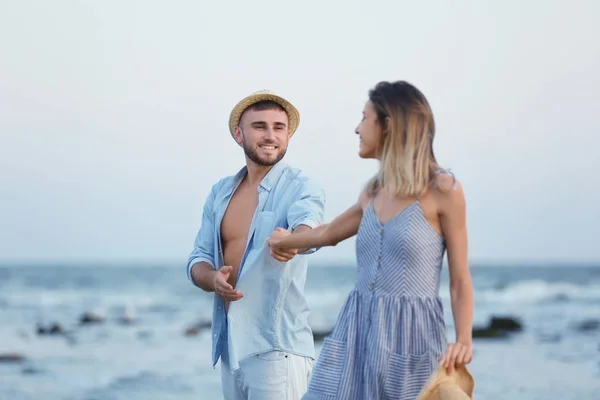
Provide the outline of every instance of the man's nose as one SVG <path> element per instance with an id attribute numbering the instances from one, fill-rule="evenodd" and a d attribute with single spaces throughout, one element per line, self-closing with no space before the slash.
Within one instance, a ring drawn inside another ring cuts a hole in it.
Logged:
<path id="1" fill-rule="evenodd" d="M 267 127 L 267 129 L 265 129 L 265 138 L 270 139 L 274 139 L 275 137 L 275 131 L 274 127 Z"/>

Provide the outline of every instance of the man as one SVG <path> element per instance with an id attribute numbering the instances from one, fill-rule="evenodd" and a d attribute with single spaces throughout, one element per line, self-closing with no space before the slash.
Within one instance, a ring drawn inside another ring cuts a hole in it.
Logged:
<path id="1" fill-rule="evenodd" d="M 204 206 L 201 226 L 188 261 L 188 278 L 204 291 L 215 292 L 212 325 L 212 353 L 213 367 L 221 357 L 222 388 L 225 399 L 299 399 L 306 392 L 314 358 L 314 341 L 307 319 L 309 310 L 304 294 L 307 265 L 306 255 L 316 249 L 302 249 L 298 252 L 271 254 L 266 241 L 272 231 L 283 227 L 293 234 L 323 224 L 325 196 L 320 186 L 297 169 L 282 163 L 289 141 L 299 125 L 299 112 L 289 101 L 268 91 L 261 91 L 244 98 L 232 109 L 228 126 L 234 139 L 244 150 L 247 165 L 235 175 L 223 178 L 213 186 Z"/>

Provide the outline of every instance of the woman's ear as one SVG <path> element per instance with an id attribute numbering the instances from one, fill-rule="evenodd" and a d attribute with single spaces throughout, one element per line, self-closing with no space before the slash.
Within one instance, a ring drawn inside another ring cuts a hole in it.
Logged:
<path id="1" fill-rule="evenodd" d="M 384 121 L 384 125 L 382 128 L 382 132 L 385 136 L 390 130 L 391 121 L 390 117 L 386 117 Z"/>

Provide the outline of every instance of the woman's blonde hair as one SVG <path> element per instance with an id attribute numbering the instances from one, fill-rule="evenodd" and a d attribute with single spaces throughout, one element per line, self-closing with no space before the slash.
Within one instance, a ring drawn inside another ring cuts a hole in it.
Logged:
<path id="1" fill-rule="evenodd" d="M 437 172 L 440 168 L 435 158 L 432 145 L 435 133 L 435 124 L 432 111 L 426 98 L 416 87 L 405 81 L 381 82 L 369 91 L 369 99 L 376 111 L 378 123 L 382 130 L 382 138 L 379 150 L 381 155 L 379 172 L 368 183 L 366 189 L 368 195 L 372 197 L 378 189 L 383 187 L 391 194 L 404 197 L 419 197 L 423 195 L 429 186 L 434 180 Z"/>

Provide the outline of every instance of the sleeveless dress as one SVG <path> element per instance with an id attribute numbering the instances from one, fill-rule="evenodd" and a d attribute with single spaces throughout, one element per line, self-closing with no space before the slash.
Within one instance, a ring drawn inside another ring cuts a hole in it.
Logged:
<path id="1" fill-rule="evenodd" d="M 383 225 L 378 219 L 371 202 L 363 215 L 356 238 L 357 270 L 355 284 L 339 314 L 333 330 L 325 340 L 303 400 L 374 400 L 379 399 L 402 400 L 415 400 L 427 380 L 436 368 L 447 345 L 442 303 L 438 293 L 443 256 L 446 250 L 445 240 L 428 224 L 418 199 Z"/>

